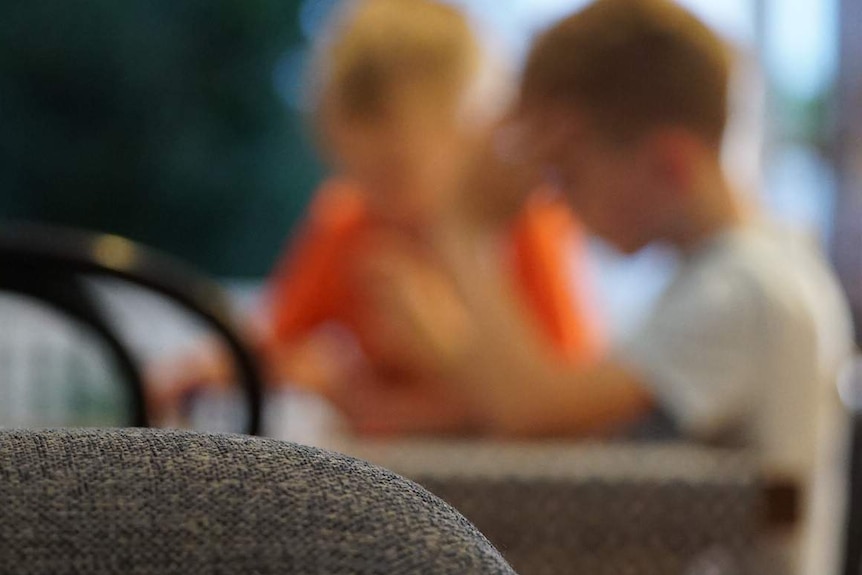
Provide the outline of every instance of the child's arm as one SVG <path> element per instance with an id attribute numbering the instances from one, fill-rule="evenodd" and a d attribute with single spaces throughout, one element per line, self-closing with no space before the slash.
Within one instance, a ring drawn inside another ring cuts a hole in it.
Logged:
<path id="1" fill-rule="evenodd" d="M 427 377 L 412 387 L 397 390 L 373 385 L 347 390 L 339 403 L 350 406 L 347 415 L 357 423 L 379 412 L 379 405 L 395 406 L 404 431 L 413 431 L 420 420 L 425 429 L 466 429 L 479 429 L 502 435 L 576 435 L 598 433 L 638 419 L 651 408 L 654 398 L 639 376 L 624 367 L 608 363 L 587 368 L 550 360 L 546 343 L 540 340 L 502 265 L 482 265 L 477 258 L 496 252 L 485 244 L 490 238 L 467 231 L 454 234 L 442 242 L 441 249 L 456 280 L 457 288 L 444 282 L 435 284 L 410 261 L 393 254 L 388 258 L 376 258 L 379 295 L 379 321 L 387 324 L 388 339 L 423 366 Z M 349 394 L 367 393 L 373 400 L 360 402 Z M 455 420 L 447 416 L 452 413 L 459 414 Z"/>
<path id="2" fill-rule="evenodd" d="M 351 193 L 340 184 L 330 183 L 318 193 L 300 235 L 292 242 L 288 252 L 277 266 L 266 289 L 265 302 L 257 316 L 247 320 L 245 338 L 261 361 L 267 385 L 276 385 L 303 380 L 313 386 L 316 369 L 313 365 L 326 363 L 317 360 L 323 347 L 306 338 L 316 326 L 327 318 L 337 297 L 339 265 L 344 263 L 342 253 L 359 216 L 359 206 Z M 195 351 L 169 363 L 155 366 L 148 373 L 148 394 L 151 408 L 156 415 L 175 412 L 185 398 L 197 391 L 221 389 L 229 385 L 233 375 L 233 367 L 225 350 L 215 342 L 206 341 Z"/>

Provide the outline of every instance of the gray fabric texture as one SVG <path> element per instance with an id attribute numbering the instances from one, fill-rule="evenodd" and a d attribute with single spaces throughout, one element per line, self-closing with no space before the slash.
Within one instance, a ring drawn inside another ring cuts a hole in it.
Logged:
<path id="1" fill-rule="evenodd" d="M 517 572 L 523 575 L 761 575 L 757 545 L 762 527 L 763 486 L 756 458 L 753 453 L 684 443 L 540 442 L 495 442 L 490 441 L 440 440 L 357 441 L 352 445 L 342 444 L 338 450 L 373 462 L 410 478 L 455 507 L 487 536 Z"/>
<path id="2" fill-rule="evenodd" d="M 376 574 L 393 573 L 514 574 L 491 544 L 459 513 L 415 484 L 376 466 L 334 453 L 273 440 L 176 431 L 127 429 L 123 430 L 0 430 L 0 573 L 9 574 L 258 574 L 279 573 Z"/>

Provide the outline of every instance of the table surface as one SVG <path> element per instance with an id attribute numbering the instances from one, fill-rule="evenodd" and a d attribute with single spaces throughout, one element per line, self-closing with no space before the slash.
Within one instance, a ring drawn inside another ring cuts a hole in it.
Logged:
<path id="1" fill-rule="evenodd" d="M 409 476 L 421 475 L 432 471 L 436 476 L 495 477 L 503 476 L 518 479 L 587 479 L 599 477 L 609 480 L 625 478 L 645 481 L 675 479 L 687 482 L 746 482 L 754 480 L 756 467 L 750 455 L 739 451 L 705 447 L 683 442 L 642 443 L 560 440 L 516 441 L 475 438 L 423 438 L 419 437 L 383 438 L 356 437 L 350 434 L 338 414 L 319 398 L 296 392 L 283 392 L 270 398 L 266 416 L 266 434 L 272 437 L 340 452 L 376 463 Z"/>

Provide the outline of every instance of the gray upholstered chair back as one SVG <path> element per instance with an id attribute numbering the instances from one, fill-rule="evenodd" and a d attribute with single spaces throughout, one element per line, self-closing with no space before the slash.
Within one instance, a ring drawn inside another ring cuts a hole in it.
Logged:
<path id="1" fill-rule="evenodd" d="M 384 573 L 507 574 L 514 573 L 491 544 L 460 514 L 415 484 L 375 466 L 334 453 L 272 440 L 160 430 L 0 430 L 0 574 L 214 574 L 275 573 L 380 574 Z"/>
<path id="2" fill-rule="evenodd" d="M 480 529 L 521 575 L 568 575 L 575 573 L 595 575 L 763 575 L 756 551 L 762 525 L 762 487 L 756 464 L 747 453 L 686 444 L 637 444 L 545 442 L 516 443 L 464 440 L 458 441 L 410 440 L 371 442 L 358 440 L 341 442 L 337 449 L 393 470 L 417 482 L 452 505 Z"/>

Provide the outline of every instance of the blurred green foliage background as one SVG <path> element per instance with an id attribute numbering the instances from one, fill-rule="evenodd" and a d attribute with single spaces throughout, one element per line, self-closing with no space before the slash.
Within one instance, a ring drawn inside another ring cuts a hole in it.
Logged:
<path id="1" fill-rule="evenodd" d="M 178 256 L 218 276 L 253 277 L 266 273 L 321 175 L 301 115 L 287 104 L 279 84 L 279 72 L 290 55 L 300 54 L 307 41 L 300 28 L 300 0 L 4 0 L 0 5 L 0 219 L 38 220 L 122 234 Z"/>

